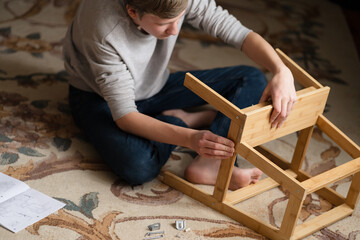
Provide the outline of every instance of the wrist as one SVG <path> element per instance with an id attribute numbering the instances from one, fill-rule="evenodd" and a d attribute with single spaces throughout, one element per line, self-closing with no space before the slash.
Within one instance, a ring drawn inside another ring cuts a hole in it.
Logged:
<path id="1" fill-rule="evenodd" d="M 190 149 L 194 149 L 193 146 L 193 137 L 198 130 L 193 129 L 189 128 L 186 128 L 186 131 L 184 131 L 184 141 L 182 146 L 183 146 Z"/>
<path id="2" fill-rule="evenodd" d="M 273 71 L 270 71 L 274 74 L 273 75 L 279 74 L 291 72 L 290 71 L 289 69 L 285 64 L 281 63 L 282 64 L 277 64 L 275 68 L 274 67 Z"/>

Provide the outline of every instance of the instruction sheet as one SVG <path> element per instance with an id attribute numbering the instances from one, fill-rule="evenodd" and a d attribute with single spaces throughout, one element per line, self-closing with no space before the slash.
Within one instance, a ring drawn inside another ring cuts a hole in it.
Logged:
<path id="1" fill-rule="evenodd" d="M 65 204 L 29 187 L 28 185 L 23 182 L 2 173 L 0 173 L 0 225 L 15 233 L 33 224 L 65 206 Z"/>

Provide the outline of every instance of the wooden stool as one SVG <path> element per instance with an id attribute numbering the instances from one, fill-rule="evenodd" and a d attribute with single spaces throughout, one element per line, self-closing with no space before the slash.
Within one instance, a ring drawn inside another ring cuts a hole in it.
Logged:
<path id="1" fill-rule="evenodd" d="M 343 218 L 352 214 L 357 203 L 360 190 L 360 148 L 350 139 L 322 115 L 330 89 L 323 86 L 302 69 L 277 48 L 277 53 L 292 72 L 293 77 L 305 88 L 297 92 L 298 99 L 291 113 L 281 128 L 272 129 L 269 120 L 273 107 L 270 103 L 261 103 L 241 110 L 189 73 L 186 74 L 184 85 L 201 97 L 211 105 L 231 119 L 231 124 L 227 137 L 235 142 L 236 153 L 240 155 L 265 173 L 268 177 L 256 183 L 232 192 L 228 193 L 229 184 L 237 154 L 228 159 L 222 160 L 213 194 L 209 194 L 194 185 L 170 172 L 165 172 L 163 181 L 168 185 L 243 224 L 257 232 L 272 239 L 301 239 Z M 351 156 L 353 160 L 315 176 L 311 176 L 305 172 L 301 168 L 310 139 L 315 125 Z M 275 227 L 256 218 L 235 207 L 236 204 L 280 185 L 289 191 L 289 199 L 280 228 Z M 321 196 L 335 206 L 331 210 L 297 226 L 298 217 L 305 197 L 314 192 Z M 260 145 L 295 132 L 300 131 L 293 157 L 290 163 Z M 328 185 L 352 175 L 354 175 L 346 198 L 331 189 Z"/>

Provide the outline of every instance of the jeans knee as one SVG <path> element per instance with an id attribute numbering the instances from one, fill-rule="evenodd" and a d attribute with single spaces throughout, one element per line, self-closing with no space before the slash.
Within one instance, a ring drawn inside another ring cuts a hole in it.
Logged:
<path id="1" fill-rule="evenodd" d="M 150 181 L 156 178 L 159 173 L 161 168 L 157 165 L 152 163 L 151 159 L 143 156 L 136 157 L 129 157 L 120 165 L 113 168 L 113 171 L 123 180 L 132 186 L 140 185 Z"/>
<path id="2" fill-rule="evenodd" d="M 258 68 L 250 66 L 247 66 L 248 70 L 248 72 L 247 76 L 250 80 L 251 78 L 251 82 L 259 86 L 266 86 L 268 82 L 267 81 L 265 74 Z"/>
<path id="3" fill-rule="evenodd" d="M 259 69 L 255 67 L 249 66 L 247 66 L 247 73 L 245 79 L 244 77 L 244 81 L 243 86 L 247 89 L 255 96 L 261 96 L 268 83 L 267 79 L 264 73 Z"/>

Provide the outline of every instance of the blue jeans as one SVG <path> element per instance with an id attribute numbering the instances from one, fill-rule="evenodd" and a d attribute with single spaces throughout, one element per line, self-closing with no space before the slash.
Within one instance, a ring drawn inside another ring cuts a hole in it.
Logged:
<path id="1" fill-rule="evenodd" d="M 69 91 L 69 102 L 74 121 L 85 133 L 102 158 L 119 177 L 131 185 L 138 185 L 150 181 L 156 177 L 176 146 L 149 140 L 123 131 L 119 129 L 112 118 L 110 110 L 105 100 L 97 94 L 80 90 L 70 86 Z M 267 83 L 265 76 L 261 71 L 255 68 L 246 66 L 231 67 L 197 71 L 191 71 L 192 74 L 240 108 L 244 108 L 252 105 L 257 104 Z M 177 72 L 170 75 L 165 86 L 158 94 L 146 100 L 136 101 L 138 111 L 162 121 L 179 126 L 188 127 L 181 119 L 171 116 L 160 115 L 164 110 L 175 109 L 181 109 L 203 105 L 207 103 L 183 85 L 185 72 Z M 216 134 L 226 137 L 231 120 L 219 112 L 209 129 Z"/>

